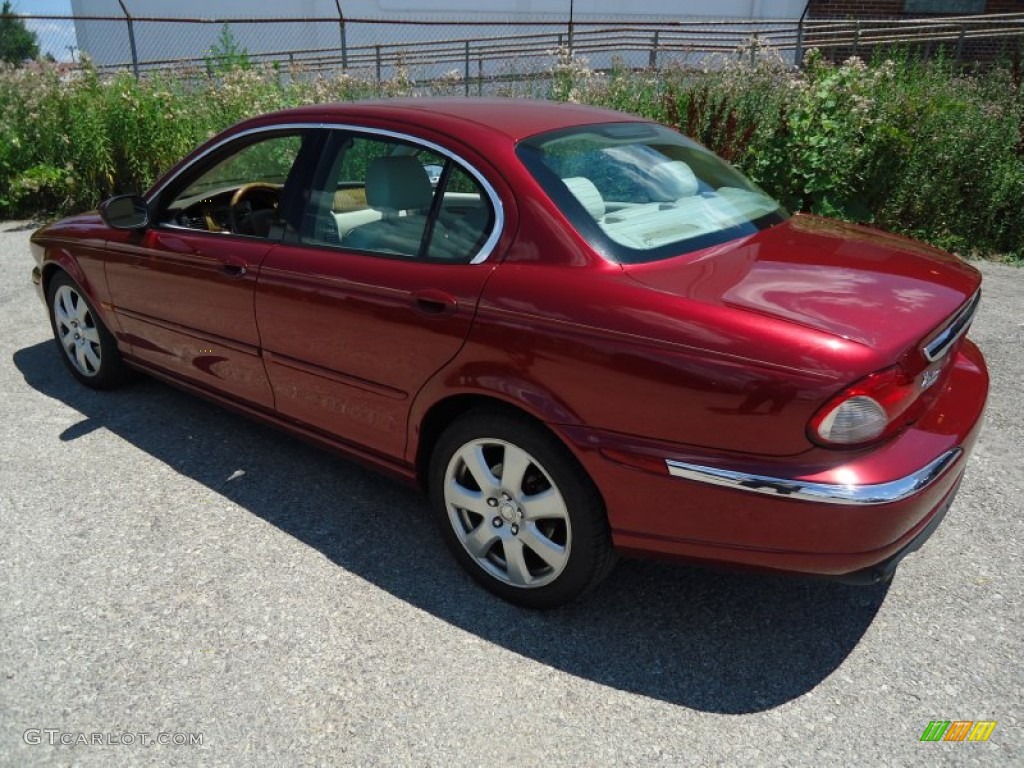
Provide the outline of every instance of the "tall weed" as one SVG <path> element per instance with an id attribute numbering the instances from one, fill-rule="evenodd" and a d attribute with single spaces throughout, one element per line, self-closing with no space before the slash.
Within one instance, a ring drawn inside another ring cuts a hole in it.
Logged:
<path id="1" fill-rule="evenodd" d="M 734 56 L 661 62 L 659 70 L 633 70 L 618 62 L 608 72 L 598 72 L 566 50 L 555 51 L 547 69 L 531 72 L 509 69 L 523 78 L 499 80 L 494 89 L 505 96 L 539 96 L 618 109 L 668 124 L 698 140 L 742 169 L 790 208 L 871 223 L 968 254 L 1003 254 L 1024 260 L 1024 108 L 1020 64 L 1013 62 L 968 76 L 941 58 L 925 63 L 905 55 L 835 64 L 811 52 L 800 73 L 785 65 L 777 55 L 753 42 Z M 224 66 L 148 76 L 139 81 L 127 73 L 101 78 L 88 65 L 71 75 L 43 62 L 21 69 L 0 68 L 0 217 L 55 214 L 93 207 L 107 194 L 142 190 L 191 149 L 220 130 L 245 117 L 290 106 L 385 96 L 459 94 L 465 85 L 456 71 L 433 83 L 417 84 L 403 66 L 381 84 L 368 72 L 329 78 L 287 67 L 251 65 Z"/>

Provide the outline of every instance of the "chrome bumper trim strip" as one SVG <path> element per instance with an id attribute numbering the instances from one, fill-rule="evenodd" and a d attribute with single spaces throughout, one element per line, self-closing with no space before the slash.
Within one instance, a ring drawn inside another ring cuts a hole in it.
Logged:
<path id="1" fill-rule="evenodd" d="M 946 452 L 918 471 L 899 479 L 884 483 L 869 485 L 842 485 L 757 475 L 673 460 L 666 460 L 668 471 L 672 476 L 733 489 L 819 503 L 853 505 L 877 505 L 899 502 L 925 489 L 939 478 L 963 453 L 959 447 Z"/>
<path id="2" fill-rule="evenodd" d="M 958 339 L 968 330 L 980 303 L 981 293 L 979 289 L 969 301 L 952 317 L 945 328 L 930 342 L 923 349 L 923 353 L 928 362 L 934 362 L 944 356 Z"/>

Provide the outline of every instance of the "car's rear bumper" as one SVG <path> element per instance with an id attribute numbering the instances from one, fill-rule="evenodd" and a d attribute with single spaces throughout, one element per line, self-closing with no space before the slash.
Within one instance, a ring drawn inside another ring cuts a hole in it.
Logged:
<path id="1" fill-rule="evenodd" d="M 817 450 L 795 457 L 772 459 L 719 454 L 614 435 L 568 434 L 604 496 L 616 546 L 625 551 L 736 566 L 832 576 L 862 584 L 887 579 L 901 559 L 916 548 L 935 530 L 954 498 L 980 428 L 989 385 L 983 356 L 969 341 L 960 344 L 948 382 L 925 416 L 895 439 L 879 447 L 854 453 Z"/>
<path id="2" fill-rule="evenodd" d="M 874 565 L 846 574 L 835 577 L 839 581 L 846 583 L 860 585 L 870 585 L 885 582 L 892 578 L 898 565 L 906 556 L 919 549 L 932 535 L 944 519 L 955 498 L 959 486 L 959 482 L 940 507 L 926 519 L 923 527 L 904 545 L 897 551 L 884 560 Z"/>

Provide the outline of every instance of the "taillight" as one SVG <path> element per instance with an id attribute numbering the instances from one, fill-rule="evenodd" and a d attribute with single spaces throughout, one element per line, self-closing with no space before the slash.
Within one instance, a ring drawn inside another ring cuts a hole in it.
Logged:
<path id="1" fill-rule="evenodd" d="M 895 366 L 864 378 L 831 399 L 811 419 L 809 427 L 811 439 L 826 446 L 855 446 L 877 441 L 892 434 L 916 418 L 921 402 L 922 386 L 900 366 Z"/>

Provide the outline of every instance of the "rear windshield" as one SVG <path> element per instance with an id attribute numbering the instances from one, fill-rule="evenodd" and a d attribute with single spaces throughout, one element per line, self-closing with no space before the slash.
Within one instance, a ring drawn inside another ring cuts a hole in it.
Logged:
<path id="1" fill-rule="evenodd" d="M 521 142 L 516 150 L 521 160 L 582 236 L 603 256 L 619 263 L 642 263 L 667 258 L 750 235 L 781 222 L 789 216 L 780 205 L 726 162 L 674 131 L 653 123 L 613 123 L 584 126 L 539 135 Z"/>

